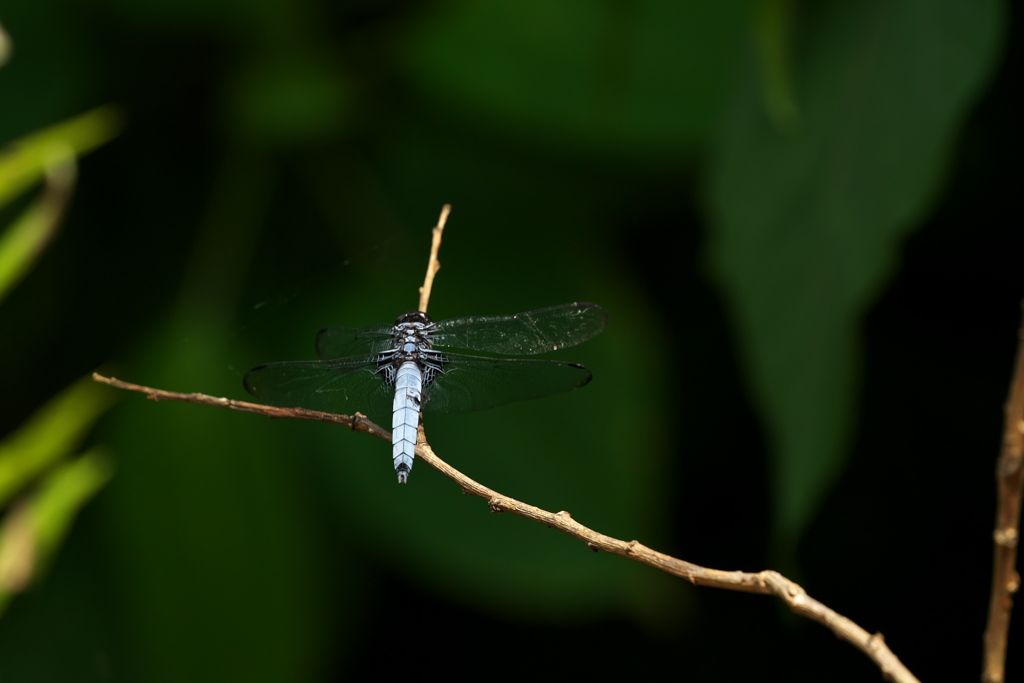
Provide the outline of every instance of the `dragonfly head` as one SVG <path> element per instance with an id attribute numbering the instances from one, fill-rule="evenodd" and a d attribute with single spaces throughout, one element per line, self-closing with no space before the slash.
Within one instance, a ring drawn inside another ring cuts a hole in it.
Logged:
<path id="1" fill-rule="evenodd" d="M 396 320 L 395 324 L 396 326 L 409 323 L 419 323 L 425 325 L 430 325 L 432 322 L 431 318 L 424 312 L 418 311 L 410 311 L 399 316 Z"/>

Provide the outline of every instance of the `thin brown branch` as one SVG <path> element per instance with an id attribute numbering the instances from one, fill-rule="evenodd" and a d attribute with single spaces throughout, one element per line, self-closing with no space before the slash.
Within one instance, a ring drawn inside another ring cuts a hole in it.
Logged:
<path id="1" fill-rule="evenodd" d="M 833 632 L 865 653 L 881 670 L 886 678 L 901 683 L 909 683 L 918 681 L 887 646 L 881 633 L 871 634 L 848 618 L 841 615 L 808 595 L 802 587 L 775 571 L 767 570 L 756 573 L 710 569 L 655 551 L 635 540 L 625 541 L 601 534 L 575 521 L 567 511 L 552 513 L 498 493 L 472 480 L 440 459 L 426 443 L 419 443 L 415 454 L 459 485 L 465 492 L 487 500 L 492 512 L 509 512 L 543 524 L 584 542 L 594 551 L 602 550 L 637 561 L 687 580 L 694 584 L 729 590 L 774 595 L 785 601 L 795 613 L 821 623 Z"/>
<path id="2" fill-rule="evenodd" d="M 993 579 L 989 608 L 989 616 L 984 638 L 985 648 L 982 680 L 986 683 L 1002 683 L 1005 679 L 1005 667 L 1008 635 L 1014 595 L 1019 588 L 1020 578 L 1015 566 L 1018 544 L 1024 482 L 1021 463 L 1024 458 L 1024 321 L 1018 333 L 1018 349 L 1014 371 L 1005 408 L 1004 435 L 996 472 L 998 502 L 995 528 L 993 536 L 994 546 Z"/>
<path id="3" fill-rule="evenodd" d="M 420 289 L 419 310 L 426 313 L 431 293 L 434 278 L 441 266 L 438 257 L 443 232 L 446 222 L 451 210 L 451 204 L 445 204 L 442 208 L 438 221 L 432 232 L 432 242 L 430 256 L 423 286 Z"/>
<path id="4" fill-rule="evenodd" d="M 415 455 L 459 485 L 463 491 L 487 500 L 492 512 L 509 512 L 546 525 L 584 542 L 594 551 L 602 550 L 637 561 L 687 580 L 694 584 L 729 590 L 773 595 L 785 601 L 795 613 L 820 623 L 862 651 L 879 667 L 886 679 L 902 683 L 919 683 L 917 679 L 888 648 L 881 634 L 873 634 L 808 595 L 803 588 L 776 572 L 769 570 L 753 573 L 705 568 L 658 552 L 636 541 L 624 541 L 601 534 L 575 521 L 567 511 L 552 513 L 503 495 L 476 482 L 440 459 L 425 441 L 421 427 Z M 205 395 L 170 392 L 125 382 L 93 373 L 94 380 L 116 387 L 146 394 L 153 400 L 174 400 L 229 408 L 268 416 L 315 420 L 349 427 L 356 431 L 368 433 L 390 441 L 390 433 L 362 416 L 350 417 L 294 408 L 279 408 Z"/>
<path id="5" fill-rule="evenodd" d="M 283 408 L 218 397 L 197 393 L 181 393 L 157 389 L 120 380 L 94 372 L 91 377 L 96 381 L 117 388 L 145 394 L 153 401 L 176 401 L 221 407 L 264 415 L 273 418 L 287 418 L 311 420 L 340 425 L 351 428 L 353 431 L 367 433 L 389 441 L 392 439 L 390 432 L 358 413 L 354 416 L 340 415 L 299 408 Z"/>

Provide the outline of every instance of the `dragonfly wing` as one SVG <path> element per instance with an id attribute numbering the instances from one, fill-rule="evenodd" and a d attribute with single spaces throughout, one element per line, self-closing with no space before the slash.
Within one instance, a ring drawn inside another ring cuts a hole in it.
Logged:
<path id="1" fill-rule="evenodd" d="M 271 363 L 255 367 L 245 375 L 244 386 L 250 394 L 268 404 L 281 407 L 298 407 L 338 414 L 353 414 L 358 411 L 375 418 L 390 416 L 392 412 L 393 391 L 375 371 L 377 366 L 364 357 L 339 359 L 328 361 L 296 361 Z"/>
<path id="2" fill-rule="evenodd" d="M 486 409 L 512 402 L 544 397 L 580 387 L 590 382 L 591 372 L 585 367 L 577 364 L 546 360 L 484 358 L 444 352 L 443 370 L 426 389 L 423 411 L 430 413 L 460 413 Z"/>
<path id="3" fill-rule="evenodd" d="M 505 316 L 481 316 L 457 318 L 436 323 L 433 337 L 435 345 L 491 353 L 518 355 L 531 355 L 544 353 L 579 344 L 593 337 L 605 329 L 609 319 L 606 311 L 597 304 L 576 302 Z"/>
<path id="4" fill-rule="evenodd" d="M 374 356 L 389 348 L 394 335 L 392 327 L 387 325 L 379 325 L 362 328 L 338 327 L 330 327 L 320 330 L 317 335 L 316 344 L 318 357 L 324 360 L 340 359 L 361 356 Z"/>

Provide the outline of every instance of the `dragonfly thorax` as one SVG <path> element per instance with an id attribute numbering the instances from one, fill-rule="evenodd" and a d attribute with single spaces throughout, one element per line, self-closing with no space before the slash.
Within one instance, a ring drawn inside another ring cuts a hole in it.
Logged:
<path id="1" fill-rule="evenodd" d="M 432 349 L 433 343 L 432 337 L 433 331 L 433 325 L 416 322 L 396 324 L 394 328 L 394 338 L 392 344 L 393 350 L 401 350 L 403 354 L 410 356 L 424 350 Z"/>
<path id="2" fill-rule="evenodd" d="M 389 386 L 394 386 L 399 369 L 404 363 L 411 362 L 416 363 L 422 373 L 424 387 L 429 386 L 437 374 L 442 371 L 443 357 L 440 352 L 432 350 L 434 325 L 425 313 L 415 311 L 400 316 L 394 326 L 392 348 L 380 355 L 377 361 L 377 371 Z"/>

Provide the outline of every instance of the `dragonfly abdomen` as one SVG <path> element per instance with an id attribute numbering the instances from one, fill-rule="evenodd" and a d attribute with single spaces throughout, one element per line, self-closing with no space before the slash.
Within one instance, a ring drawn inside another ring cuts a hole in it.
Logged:
<path id="1" fill-rule="evenodd" d="M 412 467 L 415 456 L 415 448 L 421 403 L 423 377 L 419 366 L 415 361 L 407 360 L 399 367 L 395 381 L 395 392 L 393 404 L 392 438 L 393 446 L 393 460 L 399 483 L 406 483 L 408 475 Z"/>

